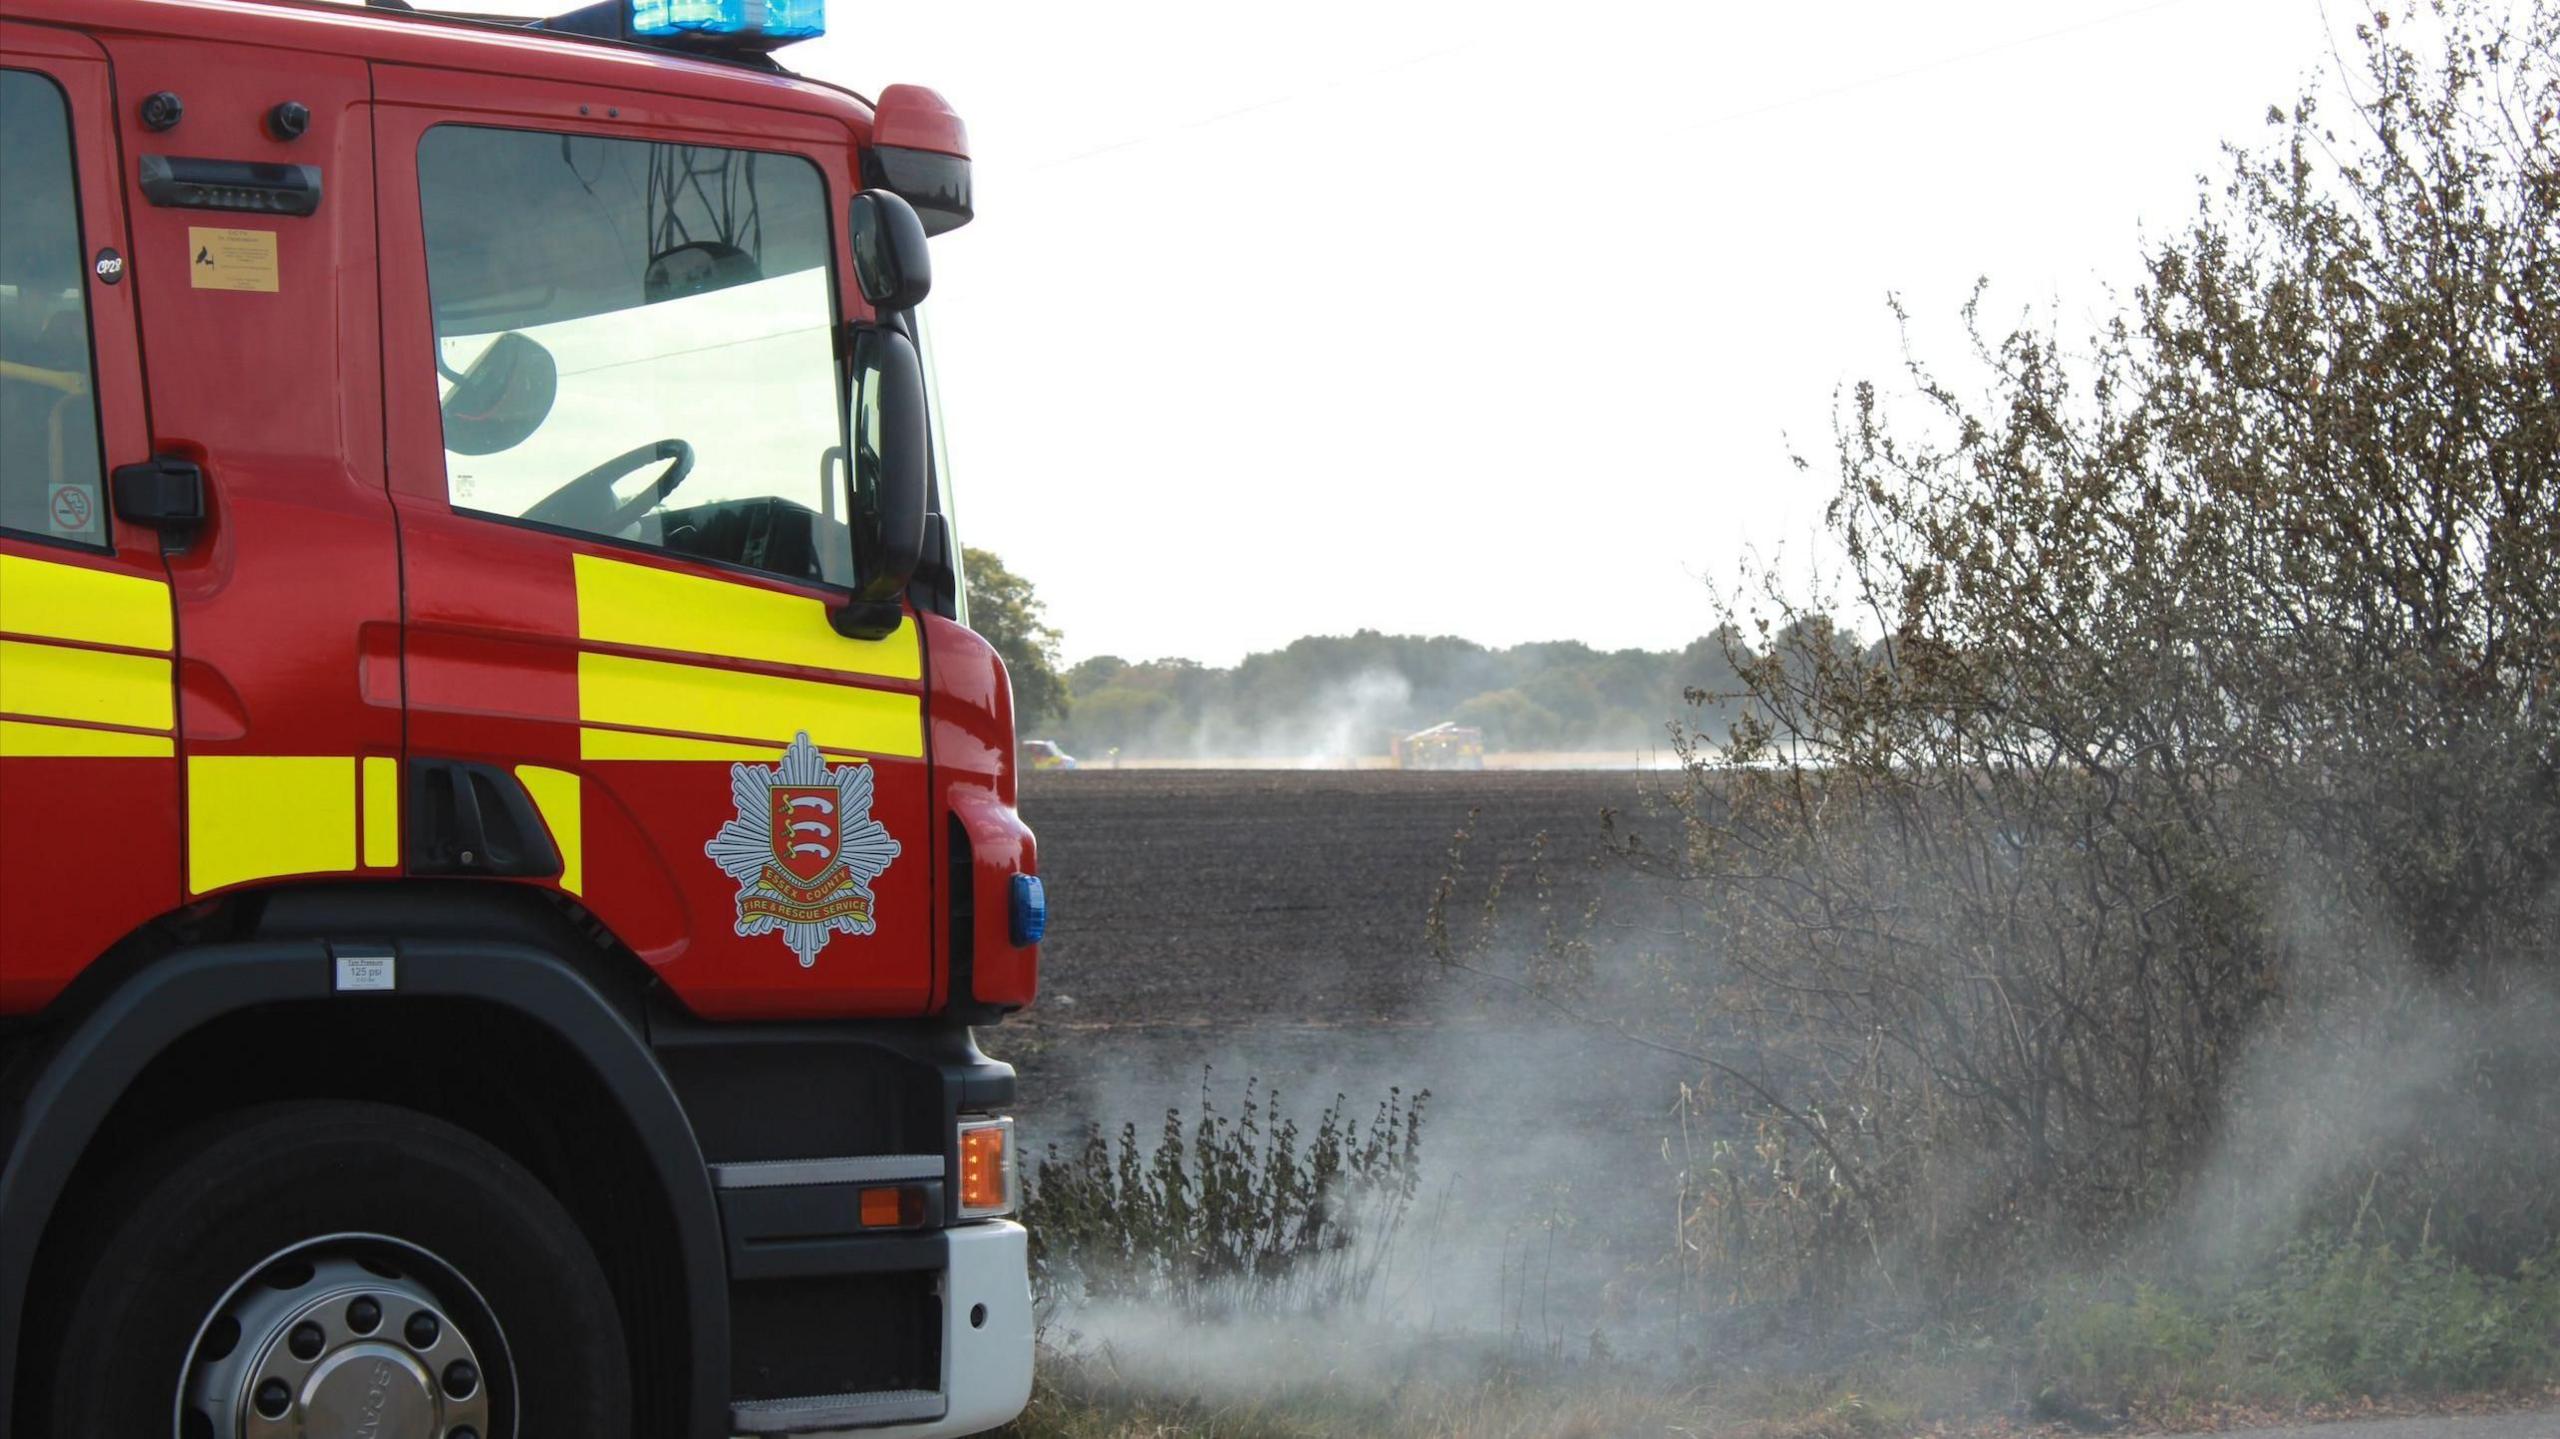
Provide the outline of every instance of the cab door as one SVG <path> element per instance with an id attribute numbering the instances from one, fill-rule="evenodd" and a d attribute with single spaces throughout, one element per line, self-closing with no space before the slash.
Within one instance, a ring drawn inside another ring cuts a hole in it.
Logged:
<path id="1" fill-rule="evenodd" d="M 185 825 L 181 879 L 189 900 L 267 888 L 389 878 L 399 867 L 398 771 L 401 739 L 396 542 L 383 472 L 367 65 L 355 56 L 187 35 L 114 31 L 102 37 L 114 67 L 133 298 L 150 380 L 150 456 L 200 475 L 203 518 L 163 539 L 176 614 L 176 671 Z M 145 98 L 175 96 L 176 123 L 154 126 Z"/>
<path id="2" fill-rule="evenodd" d="M 933 880 L 923 717 L 923 658 L 913 618 L 886 640 L 851 640 L 829 624 L 851 583 L 838 326 L 861 308 L 839 256 L 853 170 L 850 128 L 826 115 L 623 89 L 378 65 L 386 405 L 406 586 L 406 668 L 412 765 L 447 787 L 421 804 L 477 811 L 486 833 L 519 794 L 538 812 L 541 837 L 448 846 L 439 861 L 462 873 L 567 891 L 643 957 L 696 1012 L 728 1017 L 919 1013 L 932 998 Z"/>
<path id="3" fill-rule="evenodd" d="M 118 937 L 179 902 L 180 844 L 174 702 L 172 602 L 156 533 L 116 520 L 107 498 L 108 472 L 150 455 L 135 335 L 130 250 L 121 202 L 109 66 L 100 47 L 79 34 L 0 19 L 0 153 L 7 177 L 0 209 L 0 1015 L 38 1007 Z"/>

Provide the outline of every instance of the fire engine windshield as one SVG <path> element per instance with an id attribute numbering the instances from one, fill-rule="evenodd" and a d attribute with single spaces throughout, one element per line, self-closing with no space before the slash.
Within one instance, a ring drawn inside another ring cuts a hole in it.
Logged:
<path id="1" fill-rule="evenodd" d="M 436 126 L 421 140 L 419 166 L 450 499 L 456 508 L 554 526 L 829 584 L 851 584 L 851 545 L 842 517 L 844 425 L 832 335 L 835 313 L 825 186 L 814 164 L 792 155 L 461 126 Z"/>

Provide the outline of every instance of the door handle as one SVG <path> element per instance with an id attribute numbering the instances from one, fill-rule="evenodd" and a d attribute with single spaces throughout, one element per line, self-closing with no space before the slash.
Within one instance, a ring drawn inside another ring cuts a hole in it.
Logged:
<path id="1" fill-rule="evenodd" d="M 143 462 L 117 467 L 111 474 L 111 495 L 115 513 L 126 521 L 160 530 L 171 548 L 183 548 L 206 517 L 206 493 L 203 469 L 194 461 L 175 455 L 160 455 Z"/>

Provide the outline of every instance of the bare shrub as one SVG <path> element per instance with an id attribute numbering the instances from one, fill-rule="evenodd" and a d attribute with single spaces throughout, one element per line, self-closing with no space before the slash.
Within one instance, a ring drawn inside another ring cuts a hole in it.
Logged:
<path id="1" fill-rule="evenodd" d="M 2174 1216 L 2242 1197 L 2253 1177 L 2227 1144 L 2253 1118 L 2309 1126 L 2333 1143 L 2294 1216 L 2372 1193 L 2376 1231 L 2430 1242 L 2497 1273 L 2547 1248 L 2560 1215 L 2560 1063 L 2550 1042 L 2464 1043 L 2466 1023 L 2539 1005 L 2560 963 L 2560 145 L 2560 6 L 2541 0 L 2515 23 L 2462 3 L 2371 17 L 2348 111 L 2333 122 L 2312 99 L 2270 114 L 2276 142 L 2233 159 L 2116 318 L 2076 340 L 2033 325 L 1996 335 L 1974 298 L 1979 394 L 1914 360 L 1898 397 L 1861 385 L 1842 407 L 1832 524 L 1848 556 L 1837 596 L 1766 587 L 1731 660 L 1742 714 L 1719 747 L 1693 742 L 1672 835 L 1628 852 L 1677 891 L 1685 923 L 1665 959 L 1704 1000 L 1680 1039 L 1706 1061 L 1706 1089 L 1748 1121 L 1696 1178 L 1687 1253 L 1741 1297 L 1952 1296 L 2004 1287 L 2056 1263 L 2101 1265 L 2141 1244 L 2180 1257 Z M 2359 1126 L 2299 1070 L 2249 1071 L 2254 1055 L 2350 1053 L 2409 1063 L 2401 1037 L 2451 1016 L 2452 1058 L 2395 1089 L 2412 1122 Z M 1620 1025 L 1660 1034 L 1658 1012 Z"/>
<path id="2" fill-rule="evenodd" d="M 1320 1313 L 1359 1303 L 1382 1270 L 1418 1184 L 1421 1129 L 1429 1095 L 1390 1091 L 1365 1127 L 1338 1094 L 1306 1132 L 1282 1111 L 1280 1095 L 1248 1079 L 1237 1114 L 1217 1110 L 1205 1071 L 1197 1115 L 1187 1123 L 1180 1108 L 1169 1109 L 1151 1148 L 1142 1143 L 1135 1123 L 1123 1126 L 1115 1146 L 1096 1124 L 1071 1148 L 1052 1147 L 1034 1168 L 1025 1203 L 1036 1293 L 1048 1309 L 1058 1300 L 1172 1302 L 1193 1318 L 1237 1311 Z"/>

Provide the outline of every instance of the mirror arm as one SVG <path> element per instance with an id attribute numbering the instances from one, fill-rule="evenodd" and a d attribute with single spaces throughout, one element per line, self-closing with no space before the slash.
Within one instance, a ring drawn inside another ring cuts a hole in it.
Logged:
<path id="1" fill-rule="evenodd" d="M 905 606 L 897 601 L 870 601 L 854 600 L 827 608 L 828 618 L 834 631 L 845 638 L 866 641 L 885 640 L 896 632 L 906 615 Z"/>
<path id="2" fill-rule="evenodd" d="M 920 612 L 936 614 L 948 619 L 957 619 L 957 580 L 951 560 L 953 548 L 949 521 L 941 512 L 927 513 L 922 554 L 909 588 L 910 600 Z"/>

